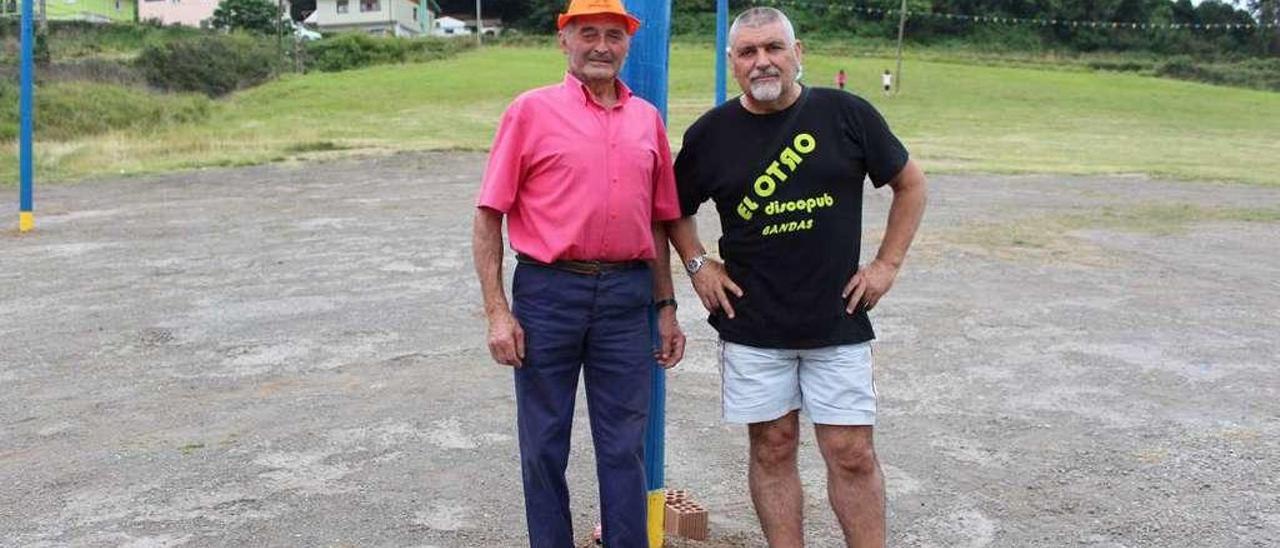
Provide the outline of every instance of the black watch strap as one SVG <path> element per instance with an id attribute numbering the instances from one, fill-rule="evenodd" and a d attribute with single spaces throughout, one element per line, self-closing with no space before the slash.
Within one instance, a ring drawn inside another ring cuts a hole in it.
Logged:
<path id="1" fill-rule="evenodd" d="M 654 303 L 655 310 L 660 311 L 663 307 L 670 306 L 675 310 L 679 309 L 677 301 L 673 298 L 669 298 L 667 299 L 659 300 Z"/>

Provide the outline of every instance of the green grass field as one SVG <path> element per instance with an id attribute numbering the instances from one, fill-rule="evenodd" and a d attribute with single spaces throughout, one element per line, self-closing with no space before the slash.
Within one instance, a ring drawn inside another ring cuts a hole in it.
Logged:
<path id="1" fill-rule="evenodd" d="M 108 18 L 113 21 L 134 21 L 136 9 L 136 0 L 47 0 L 46 5 L 47 14 L 50 19 L 81 19 L 85 13 L 89 13 Z"/>
<path id="2" fill-rule="evenodd" d="M 1280 94 L 1113 73 L 985 66 L 907 59 L 902 95 L 888 99 L 879 94 L 879 72 L 893 66 L 890 59 L 810 54 L 804 65 L 811 83 L 827 86 L 839 67 L 849 72 L 851 87 L 874 102 L 915 155 L 932 172 L 1061 173 L 1078 174 L 1143 173 L 1161 177 L 1280 184 Z M 150 129 L 120 131 L 62 142 L 40 142 L 37 147 L 38 171 L 45 180 L 72 180 L 101 175 L 126 174 L 403 150 L 487 148 L 503 107 L 522 90 L 560 80 L 564 61 L 554 48 L 498 47 L 467 53 L 445 61 L 414 65 L 383 66 L 348 72 L 291 76 L 218 102 L 204 120 Z M 683 130 L 712 103 L 714 61 L 710 49 L 677 43 L 671 54 L 670 136 L 677 147 Z M 5 184 L 13 184 L 16 165 L 13 145 L 0 158 Z"/>

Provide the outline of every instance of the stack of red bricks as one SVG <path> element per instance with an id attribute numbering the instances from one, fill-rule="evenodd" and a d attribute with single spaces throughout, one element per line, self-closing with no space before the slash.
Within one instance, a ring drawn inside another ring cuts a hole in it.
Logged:
<path id="1" fill-rule="evenodd" d="M 665 493 L 665 503 L 664 528 L 666 533 L 689 539 L 702 541 L 708 539 L 708 517 L 706 509 L 694 502 L 685 490 L 670 490 Z"/>

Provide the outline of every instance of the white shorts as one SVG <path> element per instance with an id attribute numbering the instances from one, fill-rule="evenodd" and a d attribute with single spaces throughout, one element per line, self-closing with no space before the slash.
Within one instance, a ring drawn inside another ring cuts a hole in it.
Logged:
<path id="1" fill-rule="evenodd" d="M 836 425 L 874 425 L 877 407 L 870 342 L 810 349 L 783 349 L 761 348 L 721 341 L 722 402 L 724 420 L 731 423 L 746 424 L 773 421 L 798 408 L 815 424 Z"/>

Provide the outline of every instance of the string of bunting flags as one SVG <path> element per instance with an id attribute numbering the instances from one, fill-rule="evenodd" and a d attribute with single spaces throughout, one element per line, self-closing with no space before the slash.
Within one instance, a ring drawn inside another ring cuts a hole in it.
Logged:
<path id="1" fill-rule="evenodd" d="M 1275 24 L 1200 24 L 1156 23 L 1030 18 L 916 11 L 907 9 L 906 13 L 909 18 L 917 18 L 921 17 L 941 20 L 966 21 L 975 23 L 1036 25 L 1041 26 L 1056 26 L 1076 28 L 1150 30 L 1162 29 L 1177 30 L 1247 30 L 1276 28 Z M 779 7 L 817 8 L 852 13 L 860 13 L 876 15 L 897 15 L 902 10 L 895 8 L 882 8 L 867 6 L 811 3 L 798 0 L 763 0 L 752 4 Z"/>

